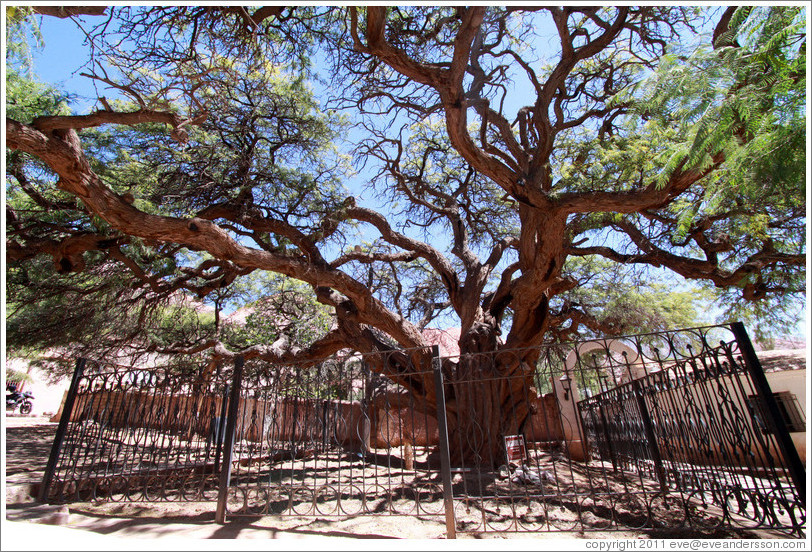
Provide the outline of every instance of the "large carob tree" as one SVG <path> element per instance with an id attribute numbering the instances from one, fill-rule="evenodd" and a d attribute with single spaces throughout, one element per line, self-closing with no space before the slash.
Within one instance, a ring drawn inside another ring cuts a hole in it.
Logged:
<path id="1" fill-rule="evenodd" d="M 71 113 L 58 91 L 33 84 L 20 58 L 9 63 L 6 132 L 6 243 L 10 346 L 82 345 L 97 348 L 121 345 L 167 354 L 205 353 L 218 360 L 240 355 L 276 362 L 314 361 L 343 349 L 389 353 L 372 359 L 374 370 L 409 389 L 422 409 L 434 410 L 438 393 L 431 378 L 416 374 L 432 367 L 423 331 L 433 320 L 460 327 L 460 358 L 445 359 L 447 415 L 457 458 L 493 463 L 501 457 L 499 436 L 519 432 L 530 414 L 537 345 L 587 332 L 605 333 L 627 328 L 586 299 L 596 271 L 658 267 L 721 290 L 736 290 L 736 300 L 779 306 L 805 292 L 805 30 L 802 10 L 790 7 L 696 8 L 665 6 L 567 7 L 296 7 L 124 6 L 100 10 L 32 8 L 42 14 L 80 18 L 92 54 L 82 70 L 104 94 L 87 114 Z M 268 334 L 241 334 L 220 320 L 220 308 L 294 291 L 294 306 Z M 216 306 L 214 317 L 192 325 L 167 315 L 188 294 Z M 309 316 L 332 316 L 317 336 L 300 330 Z M 8 28 L 23 29 L 34 13 L 15 6 Z M 305 283 L 284 290 L 281 275 Z M 270 335 L 269 342 L 249 342 L 245 336 Z M 365 179 L 350 195 L 345 183 Z M 160 334 L 169 316 L 175 332 Z"/>

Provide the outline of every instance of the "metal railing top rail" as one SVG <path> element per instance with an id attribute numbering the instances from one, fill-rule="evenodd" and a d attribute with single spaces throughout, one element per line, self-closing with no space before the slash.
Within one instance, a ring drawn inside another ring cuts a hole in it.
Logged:
<path id="1" fill-rule="evenodd" d="M 502 355 L 515 354 L 519 357 L 523 357 L 527 352 L 536 350 L 547 351 L 555 351 L 565 355 L 578 350 L 580 346 L 588 344 L 598 344 L 605 350 L 611 349 L 612 345 L 618 343 L 633 343 L 638 346 L 637 353 L 642 353 L 648 355 L 657 351 L 664 351 L 672 353 L 680 353 L 679 347 L 694 348 L 694 344 L 700 344 L 706 348 L 715 348 L 720 344 L 714 339 L 713 332 L 721 333 L 729 338 L 725 340 L 720 340 L 723 344 L 735 343 L 735 337 L 730 324 L 718 324 L 666 331 L 603 337 L 585 338 L 563 342 L 549 342 L 527 347 L 505 348 L 499 348 L 494 351 L 441 355 L 445 359 L 451 359 L 482 355 Z M 693 336 L 699 339 L 690 341 L 674 339 L 680 336 Z M 696 352 L 691 353 L 683 352 L 682 357 L 687 358 L 695 356 Z M 660 349 L 657 344 L 670 345 L 664 349 Z M 664 360 L 669 355 L 659 355 Z"/>
<path id="2" fill-rule="evenodd" d="M 540 357 L 534 368 L 538 369 L 543 361 L 552 359 L 550 353 L 556 353 L 553 360 L 560 361 L 574 351 L 578 356 L 581 345 L 599 344 L 598 350 L 616 353 L 611 359 L 628 365 L 628 359 L 621 360 L 618 356 L 623 354 L 611 349 L 616 344 L 631 344 L 640 358 L 632 362 L 643 363 L 649 361 L 660 363 L 668 359 L 692 358 L 696 356 L 695 345 L 701 345 L 705 350 L 718 347 L 718 342 L 711 343 L 712 332 L 723 333 L 728 339 L 719 341 L 723 343 L 736 343 L 730 324 L 719 324 L 672 330 L 608 337 L 585 338 L 566 342 L 545 343 L 531 347 L 511 348 L 499 348 L 494 351 L 471 353 L 442 354 L 443 361 L 480 356 L 507 356 L 512 354 L 521 357 L 534 350 L 548 353 Z M 369 352 L 361 352 L 345 349 L 323 359 L 295 361 L 271 361 L 258 358 L 244 359 L 247 372 L 253 366 L 267 364 L 282 367 L 307 369 L 330 363 L 344 363 L 353 361 L 366 362 L 370 359 L 397 355 L 407 357 L 412 353 L 420 351 L 431 354 L 432 345 L 418 347 Z M 192 376 L 206 369 L 205 361 L 177 364 L 136 365 L 132 364 L 122 364 L 102 359 L 85 359 L 87 366 L 84 373 L 107 371 L 164 371 Z M 217 371 L 231 371 L 231 362 L 225 360 L 218 363 Z M 683 339 L 691 335 L 693 339 Z"/>

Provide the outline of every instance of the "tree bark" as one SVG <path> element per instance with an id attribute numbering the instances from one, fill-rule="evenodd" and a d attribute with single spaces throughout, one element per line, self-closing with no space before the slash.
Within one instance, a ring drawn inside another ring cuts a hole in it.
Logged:
<path id="1" fill-rule="evenodd" d="M 33 13 L 61 18 L 66 18 L 83 15 L 94 16 L 104 15 L 107 8 L 106 6 L 32 6 Z"/>
<path id="2" fill-rule="evenodd" d="M 517 352 L 504 350 L 497 344 L 495 329 L 478 325 L 475 339 L 468 335 L 462 339 L 462 352 L 457 360 L 446 359 L 444 369 L 446 376 L 444 391 L 446 397 L 447 417 L 451 463 L 457 466 L 490 469 L 507 462 L 504 440 L 505 436 L 522 434 L 533 411 L 537 397 L 534 385 L 534 367 L 537 354 L 536 348 Z"/>

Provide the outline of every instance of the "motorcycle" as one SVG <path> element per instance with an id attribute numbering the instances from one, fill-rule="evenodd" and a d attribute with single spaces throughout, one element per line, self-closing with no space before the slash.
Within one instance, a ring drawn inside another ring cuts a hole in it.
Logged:
<path id="1" fill-rule="evenodd" d="M 6 394 L 6 412 L 12 412 L 18 408 L 21 415 L 29 415 L 33 408 L 32 399 L 35 399 L 32 393 L 25 391 L 20 392 L 18 391 L 13 391 Z"/>

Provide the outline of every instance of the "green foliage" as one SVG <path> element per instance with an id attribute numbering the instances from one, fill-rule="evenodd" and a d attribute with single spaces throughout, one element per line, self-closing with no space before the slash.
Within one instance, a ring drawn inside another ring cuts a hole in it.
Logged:
<path id="1" fill-rule="evenodd" d="M 766 349 L 772 348 L 776 338 L 804 338 L 799 333 L 799 321 L 804 319 L 803 304 L 798 302 L 795 293 L 777 297 L 769 301 L 741 301 L 738 287 L 721 290 L 715 289 L 712 292 L 715 300 L 714 305 L 719 313 L 713 322 L 721 324 L 741 321 L 752 335 L 752 339 Z"/>
<path id="2" fill-rule="evenodd" d="M 88 255 L 88 265 L 82 273 L 58 274 L 50 264 L 36 260 L 7 266 L 7 296 L 6 341 L 8 350 L 18 355 L 33 355 L 57 352 L 66 359 L 79 355 L 117 357 L 123 362 L 131 362 L 150 352 L 169 354 L 182 348 L 192 350 L 208 340 L 219 339 L 228 347 L 243 348 L 259 344 L 269 345 L 284 336 L 291 345 L 305 347 L 331 327 L 331 310 L 316 302 L 301 283 L 279 276 L 259 275 L 238 280 L 229 287 L 218 290 L 216 305 L 212 307 L 179 292 L 163 297 L 151 297 L 126 270 L 104 260 L 103 255 Z M 142 263 L 149 257 L 158 265 L 151 272 L 174 276 L 178 269 L 168 258 L 154 255 L 141 244 Z M 230 311 L 247 301 L 247 305 L 229 317 L 221 310 L 225 307 Z M 130 258 L 138 259 L 137 247 L 130 247 Z"/>
<path id="3" fill-rule="evenodd" d="M 69 114 L 68 103 L 68 97 L 51 86 L 36 82 L 27 77 L 13 68 L 9 67 L 6 72 L 6 115 L 20 122 L 30 123 L 36 117 L 43 115 L 64 115 Z"/>
<path id="4" fill-rule="evenodd" d="M 7 69 L 19 71 L 30 77 L 33 70 L 33 63 L 31 54 L 32 50 L 41 47 L 44 42 L 31 7 L 27 6 L 7 6 L 6 11 L 6 59 Z"/>
<path id="5" fill-rule="evenodd" d="M 700 48 L 687 57 L 673 54 L 663 60 L 654 76 L 641 84 L 644 99 L 637 111 L 647 118 L 654 131 L 662 127 L 677 128 L 680 139 L 667 145 L 662 154 L 661 182 L 667 179 L 677 168 L 701 170 L 709 166 L 714 155 L 725 154 L 725 173 L 707 185 L 714 191 L 742 191 L 755 193 L 766 184 L 769 188 L 784 188 L 793 194 L 802 183 L 806 162 L 803 148 L 796 147 L 804 135 L 806 68 L 804 10 L 799 7 L 773 8 L 758 7 L 738 10 L 727 37 L 742 43 L 709 50 Z"/>
<path id="6" fill-rule="evenodd" d="M 24 372 L 8 367 L 6 367 L 5 372 L 6 382 L 18 383 L 21 382 L 29 382 L 33 381 L 30 375 Z"/>
<path id="7" fill-rule="evenodd" d="M 321 336 L 330 328 L 332 321 L 332 310 L 318 303 L 303 283 L 279 276 L 262 274 L 241 281 L 241 286 L 251 286 L 251 290 L 242 288 L 243 299 L 256 296 L 261 298 L 249 302 L 231 315 L 222 332 L 222 337 L 229 345 L 242 348 L 257 344 L 270 345 L 284 337 L 289 343 L 298 346 L 307 346 Z"/>
<path id="8" fill-rule="evenodd" d="M 52 86 L 38 82 L 35 76 L 31 51 L 42 46 L 42 37 L 30 6 L 9 6 L 6 10 L 7 17 L 6 36 L 6 62 L 4 68 L 6 83 L 6 116 L 18 121 L 28 123 L 36 117 L 43 115 L 64 115 L 69 113 L 67 103 L 68 97 Z"/>
<path id="9" fill-rule="evenodd" d="M 149 346 L 170 348 L 179 343 L 192 343 L 206 337 L 213 337 L 216 333 L 214 313 L 201 305 L 187 300 L 179 302 L 181 303 L 163 305 L 155 309 L 151 323 L 143 328 L 145 341 Z"/>
<path id="10" fill-rule="evenodd" d="M 706 305 L 713 299 L 709 293 L 685 284 L 679 288 L 663 281 L 663 277 L 648 271 L 634 271 L 597 256 L 569 258 L 566 270 L 567 275 L 579 282 L 579 286 L 561 298 L 570 305 L 574 304 L 594 319 L 595 329 L 587 331 L 587 335 L 598 337 L 602 335 L 630 335 L 697 326 L 713 322 L 706 311 Z"/>
<path id="11" fill-rule="evenodd" d="M 118 301 L 121 288 L 125 283 L 121 273 L 106 273 L 101 267 L 92 267 L 84 273 L 64 275 L 56 273 L 51 262 L 36 260 L 20 264 L 9 264 L 6 268 L 6 343 L 9 350 L 18 353 L 43 352 L 49 349 L 67 348 L 75 344 L 102 344 L 112 329 L 126 328 L 127 308 Z"/>
<path id="12" fill-rule="evenodd" d="M 797 309 L 786 308 L 800 300 L 805 288 L 805 267 L 776 261 L 783 255 L 805 255 L 806 157 L 806 90 L 805 11 L 800 7 L 743 7 L 734 14 L 729 31 L 719 38 L 716 49 L 675 47 L 660 59 L 657 69 L 615 99 L 633 105 L 627 116 L 617 118 L 615 132 L 598 140 L 597 132 L 582 129 L 565 134 L 557 157 L 560 191 L 600 189 L 629 192 L 655 181 L 660 188 L 680 173 L 708 171 L 708 176 L 660 209 L 652 209 L 643 216 L 597 213 L 581 218 L 582 232 L 597 241 L 610 240 L 620 252 L 632 255 L 642 252 L 625 237 L 619 225 L 622 221 L 639 229 L 651 245 L 688 260 L 718 258 L 721 275 L 752 264 L 730 292 L 710 291 L 722 309 L 781 332 L 797 320 Z M 763 290 L 759 305 L 750 305 L 740 297 L 743 289 L 754 286 Z M 719 246 L 701 248 L 696 237 L 703 237 Z"/>

